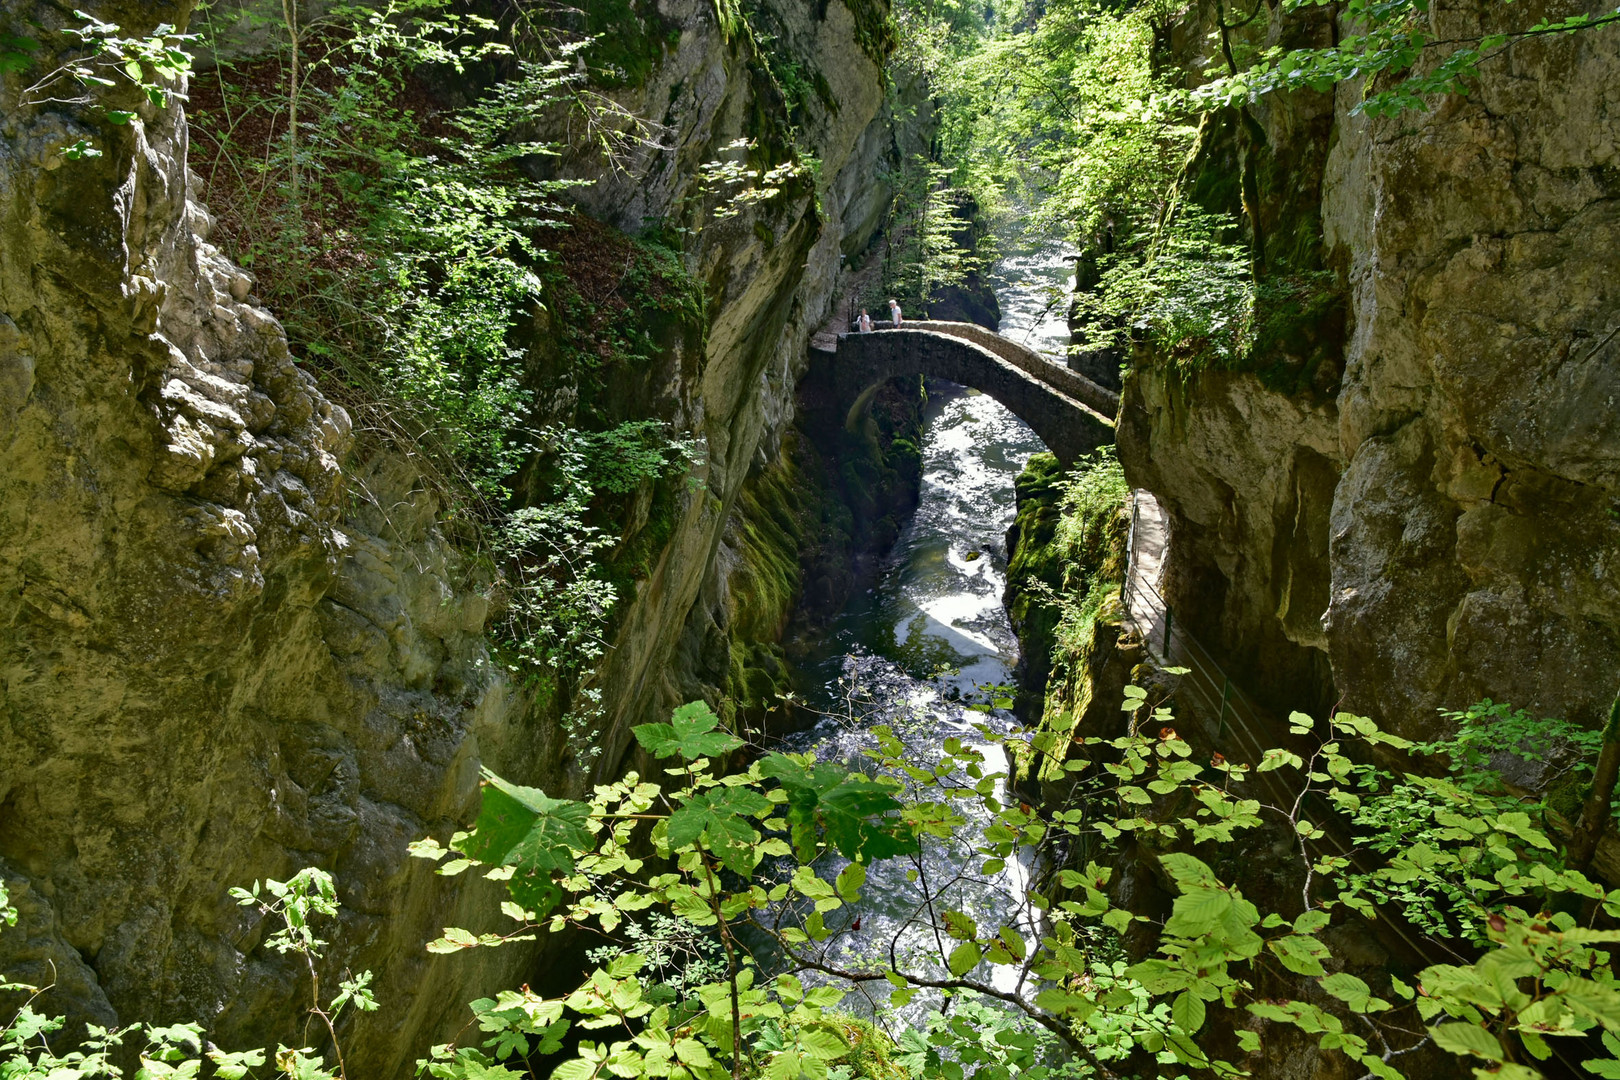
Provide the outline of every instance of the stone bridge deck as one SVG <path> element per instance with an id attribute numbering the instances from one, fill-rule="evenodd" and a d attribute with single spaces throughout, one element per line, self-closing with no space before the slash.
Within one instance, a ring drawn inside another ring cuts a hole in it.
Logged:
<path id="1" fill-rule="evenodd" d="M 853 424 L 870 402 L 878 387 L 890 378 L 918 374 L 949 380 L 990 394 L 1028 424 L 1065 465 L 1114 440 L 1114 418 L 1118 413 L 1119 396 L 1081 375 L 976 324 L 935 321 L 918 321 L 866 334 L 852 333 L 838 336 L 836 351 L 826 355 L 833 383 L 851 402 L 847 421 Z"/>

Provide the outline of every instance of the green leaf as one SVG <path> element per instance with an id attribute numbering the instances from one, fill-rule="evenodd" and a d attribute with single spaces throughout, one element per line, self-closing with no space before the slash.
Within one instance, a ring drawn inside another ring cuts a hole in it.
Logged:
<path id="1" fill-rule="evenodd" d="M 485 769 L 482 806 L 476 824 L 461 849 L 483 863 L 516 868 L 507 885 L 514 898 L 525 908 L 543 916 L 561 897 L 551 875 L 572 873 L 576 856 L 594 849 L 594 838 L 586 825 L 590 811 L 588 805 L 578 801 L 553 799 L 537 789 L 512 785 Z"/>
<path id="2" fill-rule="evenodd" d="M 1293 925 L 1294 932 L 1298 934 L 1312 934 L 1328 925 L 1331 919 L 1328 913 L 1320 909 L 1314 909 L 1304 913 L 1296 919 Z"/>
<path id="3" fill-rule="evenodd" d="M 1083 995 L 1069 992 L 1054 987 L 1050 987 L 1039 992 L 1036 996 L 1036 1005 L 1048 1012 L 1056 1014 L 1065 1014 L 1074 1020 L 1082 1022 L 1096 1011 L 1096 1003 Z"/>
<path id="4" fill-rule="evenodd" d="M 1206 1007 L 1204 1002 L 1189 990 L 1181 993 L 1176 997 L 1172 1006 L 1172 1019 L 1183 1032 L 1189 1035 L 1196 1033 L 1203 1025 L 1206 1015 Z"/>
<path id="5" fill-rule="evenodd" d="M 1173 852 L 1160 856 L 1160 863 L 1172 877 L 1178 889 L 1184 892 L 1197 887 L 1213 888 L 1219 885 L 1218 879 L 1212 870 L 1199 859 L 1183 853 Z"/>
<path id="6" fill-rule="evenodd" d="M 852 862 L 838 874 L 835 883 L 838 894 L 847 901 L 854 902 L 860 899 L 860 890 L 866 881 L 867 873 L 865 865 L 858 862 Z"/>
<path id="7" fill-rule="evenodd" d="M 724 730 L 718 730 L 721 722 L 704 701 L 694 701 L 675 709 L 669 724 L 653 723 L 635 726 L 632 730 L 637 740 L 649 753 L 658 758 L 681 757 L 689 760 L 719 756 L 742 746 L 743 742 Z"/>
<path id="8" fill-rule="evenodd" d="M 777 1053 L 767 1065 L 764 1071 L 765 1080 L 797 1080 L 803 1071 L 801 1057 L 796 1050 L 790 1048 Z"/>
<path id="9" fill-rule="evenodd" d="M 1267 751 L 1261 761 L 1256 768 L 1256 773 L 1264 773 L 1286 766 L 1297 769 L 1303 766 L 1303 762 L 1300 756 L 1284 749 L 1275 748 Z"/>
<path id="10" fill-rule="evenodd" d="M 582 1058 L 574 1058 L 557 1066 L 552 1073 L 550 1080 L 591 1080 L 596 1074 L 596 1067 L 593 1063 Z"/>
<path id="11" fill-rule="evenodd" d="M 690 1038 L 684 1038 L 674 1041 L 674 1052 L 677 1058 L 684 1064 L 697 1068 L 708 1068 L 713 1065 L 713 1060 L 707 1049 L 698 1040 Z"/>
<path id="12" fill-rule="evenodd" d="M 956 947 L 950 954 L 948 960 L 948 967 L 952 975 L 960 977 L 977 966 L 982 957 L 982 950 L 975 942 L 966 942 Z"/>
<path id="13" fill-rule="evenodd" d="M 947 911 L 942 914 L 947 935 L 959 941 L 971 941 L 976 939 L 978 935 L 977 923 L 970 917 L 962 912 L 954 911 Z"/>
<path id="14" fill-rule="evenodd" d="M 817 1008 L 830 1008 L 839 1004 L 847 994 L 847 991 L 836 986 L 821 986 L 808 991 L 805 996 L 805 1005 Z"/>
<path id="15" fill-rule="evenodd" d="M 672 847 L 681 848 L 693 845 L 702 837 L 724 865 L 740 874 L 750 874 L 754 865 L 753 846 L 760 835 L 748 819 L 768 812 L 773 806 L 763 794 L 748 788 L 720 787 L 697 793 L 668 819 L 667 837 Z"/>
<path id="16" fill-rule="evenodd" d="M 1501 1046 L 1495 1036 L 1480 1026 L 1466 1023 L 1450 1023 L 1436 1026 L 1428 1029 L 1435 1042 L 1440 1048 L 1457 1055 L 1473 1055 L 1489 1061 L 1500 1062 L 1504 1060 Z"/>
<path id="17" fill-rule="evenodd" d="M 797 1038 L 798 1044 L 812 1056 L 823 1061 L 837 1060 L 849 1053 L 849 1047 L 837 1033 L 827 1028 L 813 1027 L 800 1030 Z"/>
<path id="18" fill-rule="evenodd" d="M 1577 1012 L 1597 1022 L 1610 1030 L 1620 1030 L 1620 994 L 1611 985 L 1602 985 L 1585 978 L 1572 978 L 1562 986 L 1559 998 Z"/>
<path id="19" fill-rule="evenodd" d="M 1197 887 L 1174 900 L 1172 914 L 1165 926 L 1165 933 L 1187 937 L 1196 937 L 1206 933 L 1218 925 L 1232 904 L 1232 897 L 1229 892 L 1219 889 Z"/>
<path id="20" fill-rule="evenodd" d="M 1319 984 L 1327 992 L 1345 1002 L 1351 1010 L 1360 1013 L 1383 1010 L 1389 1008 L 1388 1003 L 1373 997 L 1369 986 L 1361 979 L 1346 972 L 1339 972 L 1327 976 L 1319 980 Z"/>
<path id="21" fill-rule="evenodd" d="M 917 838 L 902 821 L 888 817 L 889 813 L 902 809 L 889 786 L 863 776 L 852 775 L 820 797 L 816 811 L 830 843 L 846 858 L 868 862 L 913 853 L 919 850 Z"/>
<path id="22" fill-rule="evenodd" d="M 791 827 L 795 853 L 802 863 L 815 859 L 816 839 L 820 832 L 847 858 L 863 862 L 918 851 L 915 834 L 901 822 L 887 816 L 900 808 L 890 787 L 836 766 L 820 763 L 806 764 L 790 755 L 773 753 L 760 760 L 760 774 L 780 781 L 788 796 L 786 817 Z"/>
<path id="23" fill-rule="evenodd" d="M 1304 935 L 1289 935 L 1267 942 L 1267 946 L 1289 970 L 1302 975 L 1321 976 L 1326 974 L 1321 962 L 1330 952 L 1320 941 Z"/>
<path id="24" fill-rule="evenodd" d="M 251 1069 L 262 1066 L 265 1062 L 264 1050 L 257 1049 L 239 1052 L 228 1052 L 210 1048 L 206 1056 L 215 1064 L 215 1076 L 222 1080 L 242 1080 L 249 1075 Z"/>

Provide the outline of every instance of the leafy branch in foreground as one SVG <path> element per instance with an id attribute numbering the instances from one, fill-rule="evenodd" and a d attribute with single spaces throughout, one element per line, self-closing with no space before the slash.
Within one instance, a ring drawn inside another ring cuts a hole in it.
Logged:
<path id="1" fill-rule="evenodd" d="M 90 1023 L 75 1050 L 58 1055 L 50 1038 L 66 1028 L 66 1018 L 38 1012 L 34 1006 L 52 989 L 0 981 L 0 991 L 24 992 L 27 998 L 0 1030 L 0 1076 L 10 1080 L 119 1080 L 129 1075 L 117 1062 L 131 1037 L 143 1038 L 134 1080 L 190 1080 L 201 1075 L 205 1060 L 218 1080 L 251 1080 L 268 1061 L 274 1062 L 272 1075 L 290 1080 L 345 1080 L 341 1045 L 334 1025 L 339 1015 L 350 1007 L 362 1013 L 379 1008 L 370 990 L 371 972 L 342 980 L 337 996 L 322 1004 L 316 962 L 325 943 L 315 936 L 312 919 L 337 917 L 338 905 L 334 880 L 323 870 L 308 867 L 285 882 L 269 880 L 229 891 L 242 907 L 253 907 L 276 926 L 262 944 L 277 953 L 302 956 L 309 971 L 311 987 L 310 1017 L 322 1021 L 337 1060 L 336 1072 L 329 1069 L 319 1051 L 307 1045 L 295 1048 L 279 1043 L 273 1055 L 267 1050 L 227 1051 L 204 1041 L 202 1025 L 183 1022 L 167 1026 L 137 1023 L 113 1030 Z M 0 884 L 0 925 L 15 926 L 18 914 Z"/>
<path id="2" fill-rule="evenodd" d="M 467 1031 L 420 1062 L 425 1075 L 452 1080 L 534 1077 L 549 1059 L 551 1079 L 812 1080 L 991 1080 L 1244 1073 L 1243 1054 L 1262 1052 L 1275 1026 L 1294 1027 L 1378 1077 L 1401 1078 L 1396 1060 L 1420 1048 L 1477 1062 L 1476 1074 L 1534 1080 L 1540 1062 L 1572 1055 L 1597 1076 L 1620 1074 L 1620 995 L 1612 965 L 1620 896 L 1567 865 L 1540 803 L 1513 795 L 1479 768 L 1468 731 L 1431 748 L 1460 766 L 1446 776 L 1387 770 L 1373 761 L 1413 749 L 1360 716 L 1291 717 L 1291 741 L 1247 765 L 1212 756 L 1205 765 L 1144 688 L 1126 689 L 1124 735 L 1087 741 L 1037 734 L 1029 751 L 1065 755 L 1072 797 L 1037 810 L 1011 792 L 984 752 L 998 736 L 944 740 L 938 761 L 922 762 L 884 728 L 867 754 L 875 776 L 797 754 L 767 754 L 743 772 L 719 775 L 713 765 L 742 747 L 701 701 L 634 732 L 647 753 L 672 761 L 663 786 L 633 776 L 598 787 L 589 801 L 560 800 L 487 774 L 479 819 L 446 847 L 427 839 L 411 847 L 452 876 L 477 866 L 509 888 L 503 932 L 449 930 L 428 949 L 450 955 L 572 927 L 604 941 L 595 968 L 571 990 L 551 997 L 523 987 L 471 1002 Z M 340 1080 L 345 1074 L 334 1021 L 347 1009 L 374 1010 L 366 973 L 323 1004 L 315 962 L 324 946 L 311 921 L 337 914 L 333 879 L 313 869 L 232 893 L 272 922 L 265 947 L 303 957 L 311 975 L 311 1009 L 337 1052 L 335 1072 L 312 1047 L 229 1053 L 204 1044 L 198 1024 L 90 1029 L 77 1050 L 57 1055 L 49 1039 L 64 1023 L 34 1009 L 36 989 L 0 1030 L 0 1075 L 21 1080 L 82 1080 L 123 1075 L 113 1060 L 130 1035 L 144 1037 L 140 1080 L 198 1076 L 206 1059 L 225 1080 L 248 1078 L 267 1065 L 289 1080 Z M 881 941 L 851 961 L 830 948 L 859 931 L 861 904 L 881 867 L 943 849 L 968 832 L 971 856 L 960 873 L 994 875 L 1012 859 L 1037 868 L 1018 916 L 975 917 L 947 887 L 927 886 L 913 916 L 939 943 L 937 959 Z M 1335 926 L 1364 930 L 1379 921 L 1422 932 L 1417 951 L 1446 953 L 1414 970 L 1355 970 L 1333 951 Z M 1218 872 L 1238 838 L 1295 848 L 1291 887 L 1269 901 Z M 942 1003 L 895 1039 L 832 1008 L 873 986 L 886 987 L 893 1011 L 931 993 Z M 1142 852 L 1174 898 L 1167 912 L 1132 909 L 1111 886 L 1127 848 Z M 17 919 L 0 891 L 0 923 Z M 692 971 L 679 969 L 687 955 L 708 957 Z"/>
<path id="3" fill-rule="evenodd" d="M 1364 718 L 1341 713 L 1321 723 L 1295 713 L 1291 743 L 1250 764 L 1196 758 L 1168 712 L 1129 687 L 1125 735 L 1088 742 L 1037 734 L 1028 750 L 1062 756 L 1073 786 L 1067 802 L 1036 809 L 1008 790 L 980 747 L 948 738 L 937 762 L 920 763 L 883 727 L 868 753 L 873 776 L 799 754 L 769 753 L 741 772 L 721 775 L 713 765 L 742 746 L 701 702 L 634 733 L 649 755 L 677 761 L 663 786 L 634 775 L 597 789 L 589 802 L 558 800 L 486 775 L 485 804 L 476 825 L 444 846 L 425 840 L 413 849 L 457 874 L 477 865 L 510 887 L 506 932 L 449 931 L 429 948 L 452 953 L 571 927 L 626 948 L 556 998 L 512 991 L 479 1014 L 483 1045 L 441 1045 L 423 1066 L 441 1078 L 530 1075 L 537 1047 L 566 1048 L 554 1080 L 650 1076 L 697 1080 L 750 1076 L 823 1080 L 852 1052 L 848 1027 L 828 1010 L 852 990 L 884 985 L 896 1010 L 929 993 L 999 1016 L 996 1052 L 974 1050 L 977 1027 L 937 1018 L 899 1041 L 899 1057 L 923 1077 L 1116 1076 L 1151 1068 L 1238 1076 L 1244 1067 L 1199 1034 L 1219 1025 L 1243 1053 L 1260 1051 L 1268 1025 L 1294 1026 L 1378 1077 L 1401 1077 L 1394 1061 L 1424 1044 L 1486 1062 L 1495 1075 L 1526 1078 L 1565 1041 L 1602 1074 L 1620 1068 L 1620 1000 L 1607 947 L 1619 941 L 1620 897 L 1566 864 L 1540 804 L 1512 796 L 1454 744 L 1430 748 L 1465 762 L 1462 776 L 1390 771 L 1371 762 L 1413 749 Z M 831 947 L 861 930 L 858 905 L 876 868 L 961 842 L 981 809 L 990 823 L 970 836 L 965 874 L 995 875 L 1012 859 L 1044 868 L 1022 901 L 1032 918 L 967 911 L 946 887 L 927 886 L 911 920 L 938 941 L 937 956 L 874 941 L 854 960 Z M 1332 952 L 1329 927 L 1375 921 L 1417 931 L 1433 961 L 1411 972 L 1352 971 Z M 1293 846 L 1292 886 L 1266 905 L 1217 871 L 1242 836 Z M 706 981 L 672 980 L 666 962 L 630 948 L 655 917 L 717 944 L 715 973 Z M 1109 886 L 1127 846 L 1144 853 L 1176 899 L 1166 919 L 1121 905 Z M 1124 948 L 1126 935 L 1150 941 L 1145 953 Z"/>
<path id="4" fill-rule="evenodd" d="M 141 101 L 157 109 L 167 108 L 171 97 L 178 96 L 192 65 L 187 49 L 198 37 L 178 32 L 172 24 L 161 23 L 145 36 L 126 36 L 121 27 L 75 9 L 72 14 L 82 25 L 66 27 L 59 34 L 68 40 L 65 51 L 75 54 L 46 71 L 19 92 L 16 104 L 23 109 L 53 104 L 92 107 L 106 92 L 133 88 Z M 41 40 L 25 35 L 0 32 L 0 76 L 31 71 L 46 49 Z M 61 150 L 69 161 L 101 157 L 101 150 L 83 137 Z M 98 111 L 113 125 L 128 125 L 138 114 L 130 109 L 105 106 Z"/>
<path id="5" fill-rule="evenodd" d="M 1579 13 L 1560 19 L 1542 18 L 1522 28 L 1446 38 L 1432 30 L 1432 0 L 1348 0 L 1338 7 L 1351 32 L 1339 36 L 1331 48 L 1285 50 L 1277 46 L 1263 52 L 1252 67 L 1225 73 L 1194 92 L 1194 100 L 1205 107 L 1240 104 L 1267 93 L 1305 88 L 1325 93 L 1338 83 L 1358 78 L 1366 79 L 1364 95 L 1351 111 L 1379 117 L 1426 108 L 1433 94 L 1467 94 L 1467 82 L 1478 77 L 1481 64 L 1504 54 L 1516 42 L 1546 36 L 1564 35 L 1620 23 L 1620 10 L 1598 15 Z M 1329 0 L 1284 0 L 1280 10 L 1285 14 L 1327 4 Z M 1382 74 L 1393 78 L 1382 83 L 1373 81 Z"/>

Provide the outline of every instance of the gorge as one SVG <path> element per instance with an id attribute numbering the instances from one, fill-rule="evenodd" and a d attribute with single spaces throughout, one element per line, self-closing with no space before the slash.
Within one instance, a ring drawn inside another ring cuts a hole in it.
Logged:
<path id="1" fill-rule="evenodd" d="M 697 0 L 379 4 L 6 1 L 0 16 L 0 748 L 0 974 L 46 992 L 8 1000 L 4 1075 L 213 1075 L 812 1079 L 1194 1075 L 1615 1076 L 1620 1006 L 1606 947 L 1620 938 L 1620 844 L 1609 821 L 1620 670 L 1620 433 L 1612 400 L 1620 377 L 1620 24 L 1583 3 L 1313 4 L 887 4 L 881 0 Z M 309 868 L 337 883 L 318 947 L 275 944 L 286 907 L 230 893 Z M 133 1032 L 106 1063 L 52 1063 L 89 1029 L 197 1023 L 206 1037 Z M 1339 63 L 1360 34 L 1416 51 L 1401 64 Z M 905 327 L 853 334 L 851 314 L 902 296 Z M 1132 491 L 1163 513 L 1162 546 L 1147 563 Z M 1125 592 L 1151 584 L 1166 615 L 1138 617 Z M 360 973 L 377 1010 L 332 1001 Z M 208 1049 L 270 1051 L 240 1072 Z M 1265 745 L 1230 741 L 1237 708 Z M 860 715 L 860 737 L 811 714 Z M 1434 73 L 1478 45 L 1452 84 Z"/>

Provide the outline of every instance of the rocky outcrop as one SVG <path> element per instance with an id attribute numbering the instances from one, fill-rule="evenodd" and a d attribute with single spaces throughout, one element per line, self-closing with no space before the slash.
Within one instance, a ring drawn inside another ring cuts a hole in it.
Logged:
<path id="1" fill-rule="evenodd" d="M 1320 220 L 1320 263 L 1341 273 L 1350 297 L 1341 358 L 1295 359 L 1257 356 L 1255 373 L 1204 372 L 1185 378 L 1150 362 L 1129 379 L 1120 429 L 1121 456 L 1134 483 L 1151 488 L 1173 513 L 1168 594 L 1180 620 L 1221 651 L 1261 699 L 1280 708 L 1342 706 L 1374 716 L 1410 736 L 1434 732 L 1437 710 L 1487 697 L 1595 725 L 1613 698 L 1620 661 L 1620 594 L 1614 576 L 1620 533 L 1614 514 L 1620 434 L 1610 401 L 1620 378 L 1620 296 L 1611 267 L 1620 216 L 1616 175 L 1620 30 L 1612 28 L 1517 42 L 1485 65 L 1470 94 L 1439 99 L 1431 111 L 1375 120 L 1351 114 L 1362 88 L 1343 85 L 1325 128 L 1320 96 L 1277 99 L 1256 114 L 1268 147 L 1308 144 L 1290 159 L 1317 170 L 1308 184 L 1247 169 L 1273 238 Z M 1567 8 L 1516 12 L 1468 3 L 1436 16 L 1438 36 L 1458 39 Z M 1301 188 L 1320 202 L 1299 206 Z"/>
<path id="2" fill-rule="evenodd" d="M 1474 93 L 1447 101 L 1419 122 L 1346 120 L 1330 161 L 1324 220 L 1327 241 L 1348 261 L 1355 318 L 1339 405 L 1339 437 L 1347 467 L 1331 508 L 1331 602 L 1325 621 L 1336 678 L 1349 706 L 1406 722 L 1486 695 L 1546 714 L 1596 723 L 1620 688 L 1620 525 L 1612 512 L 1620 492 L 1620 419 L 1612 404 L 1620 386 L 1620 287 L 1613 272 L 1620 217 L 1620 30 L 1612 27 L 1565 38 L 1521 41 L 1485 69 Z M 1445 37 L 1488 30 L 1506 12 L 1467 8 L 1441 16 Z"/>
<path id="3" fill-rule="evenodd" d="M 1283 715 L 1294 709 L 1316 710 L 1333 704 L 1332 683 L 1320 619 L 1327 603 L 1328 512 L 1339 473 L 1336 415 L 1330 402 L 1277 392 L 1249 373 L 1203 372 L 1184 382 L 1173 371 L 1139 370 L 1127 381 L 1119 428 L 1120 457 L 1134 486 L 1152 490 L 1171 515 L 1170 557 L 1161 589 L 1179 623 L 1204 642 L 1220 644 L 1223 666 L 1241 673 L 1251 692 Z"/>
<path id="4" fill-rule="evenodd" d="M 587 780 L 519 692 L 495 673 L 486 652 L 478 568 L 440 533 L 437 497 L 412 466 L 382 447 L 354 445 L 348 418 L 297 364 L 273 315 L 252 300 L 253 281 L 207 244 L 209 218 L 188 181 L 182 109 L 113 101 L 138 115 L 125 126 L 77 104 L 20 105 L 16 75 L 0 86 L 0 863 L 23 918 L 0 935 L 0 972 L 59 984 L 47 1006 L 90 1020 L 200 1020 L 222 1046 L 264 1045 L 287 1039 L 301 1013 L 293 965 L 258 947 L 267 929 L 225 890 L 313 864 L 335 871 L 345 914 L 330 938 L 327 974 L 372 968 L 385 1009 L 354 1025 L 344 1047 L 353 1075 L 403 1076 L 431 1038 L 459 1026 L 466 1000 L 519 981 L 533 954 L 497 949 L 482 960 L 428 957 L 421 945 L 445 925 L 487 926 L 494 885 L 440 879 L 404 852 L 411 839 L 446 833 L 476 811 L 478 766 L 564 791 Z M 699 232 L 688 255 L 709 289 L 708 342 L 676 366 L 682 382 L 662 389 L 677 426 L 707 443 L 706 467 L 623 617 L 601 684 L 608 689 L 598 776 L 621 767 L 630 726 L 685 698 L 700 678 L 676 646 L 724 597 L 722 538 L 745 476 L 777 451 L 809 329 L 822 319 L 843 248 L 873 226 L 868 207 L 841 218 L 853 174 L 873 175 L 886 143 L 866 130 L 883 96 L 877 63 L 855 43 L 863 23 L 839 0 L 814 14 L 783 5 L 802 55 L 824 65 L 832 99 L 814 108 L 801 133 L 822 164 L 821 206 L 808 179 Z M 591 213 L 639 228 L 647 217 L 713 211 L 717 194 L 696 189 L 693 168 L 739 137 L 754 137 L 782 160 L 778 111 L 747 41 L 726 36 L 708 0 L 672 0 L 645 81 L 620 92 L 625 108 L 667 128 L 670 139 L 581 196 Z M 133 34 L 185 20 L 188 5 L 107 1 L 85 6 Z M 101 158 L 69 162 L 61 151 L 82 136 L 101 146 Z M 64 16 L 41 3 L 26 14 L 53 29 Z"/>
<path id="5" fill-rule="evenodd" d="M 1063 767 L 1073 739 L 1116 738 L 1123 715 L 1117 706 L 1136 666 L 1148 657 L 1139 636 L 1126 621 L 1120 596 L 1134 524 L 1125 490 L 1105 497 L 1092 472 L 1092 493 L 1076 503 L 1066 499 L 1072 477 L 1051 453 L 1033 455 L 1016 482 L 1017 512 L 1007 535 L 1008 567 L 1003 601 L 1020 648 L 1014 713 L 1037 732 L 1029 760 L 1020 764 L 1022 778 L 1038 786 L 1056 781 L 1044 794 L 1057 801 L 1070 793 Z M 1109 470 L 1111 466 L 1094 460 L 1091 469 Z"/>
<path id="6" fill-rule="evenodd" d="M 398 1018 L 436 1023 L 449 1005 L 424 978 L 430 961 L 409 943 L 456 916 L 457 898 L 401 857 L 410 838 L 465 816 L 476 802 L 477 726 L 499 708 L 500 688 L 483 669 L 482 601 L 451 586 L 466 571 L 434 531 L 434 501 L 416 479 L 382 458 L 339 467 L 350 450 L 349 420 L 295 364 L 275 318 L 250 300 L 250 279 L 207 244 L 207 211 L 189 197 L 181 110 L 141 106 L 138 122 L 119 127 L 67 108 L 18 108 L 11 80 L 0 161 L 0 366 L 7 389 L 0 448 L 0 861 L 26 913 L 24 932 L 0 934 L 0 969 L 50 982 L 49 965 L 67 976 L 48 1004 L 87 1019 L 203 1017 L 225 1042 L 272 1040 L 289 1029 L 291 965 L 254 950 L 266 929 L 225 897 L 226 888 L 316 863 L 337 870 L 347 911 L 332 963 L 376 968 Z M 391 1073 L 414 1042 L 394 1031 L 355 1036 L 356 1058 Z M 137 32 L 174 13 L 109 5 L 100 15 Z M 100 158 L 70 162 L 61 151 L 81 137 L 101 146 Z"/>
<path id="7" fill-rule="evenodd" d="M 724 681 L 691 685 L 686 694 L 720 701 L 732 710 L 738 729 L 754 734 L 777 734 L 801 725 L 807 718 L 783 696 L 794 689 L 792 658 L 838 615 L 851 595 L 876 581 L 882 558 L 897 540 L 903 520 L 916 506 L 921 479 L 921 426 L 926 397 L 918 383 L 896 380 L 880 389 L 863 423 L 853 432 L 809 394 L 797 399 L 794 425 L 773 462 L 747 477 L 724 536 L 712 587 L 717 594 L 697 609 L 682 638 L 680 669 L 704 677 L 719 669 L 716 660 L 696 661 L 703 651 L 730 658 Z"/>
<path id="8" fill-rule="evenodd" d="M 616 94 L 627 113 L 656 121 L 652 136 L 613 171 L 587 155 L 562 163 L 560 173 L 598 177 L 578 195 L 582 208 L 629 231 L 658 220 L 692 229 L 687 261 L 707 287 L 711 316 L 703 362 L 685 396 L 686 410 L 671 418 L 677 428 L 700 434 L 706 445 L 703 493 L 689 498 L 670 541 L 628 613 L 600 681 L 614 689 L 594 774 L 605 777 L 621 769 L 633 726 L 707 688 L 726 687 L 731 665 L 729 623 L 727 590 L 713 569 L 738 563 L 718 555 L 745 478 L 774 459 L 793 416 L 795 385 L 807 365 L 807 340 L 826 318 L 841 270 L 841 254 L 863 250 L 882 218 L 870 205 L 876 191 L 888 201 L 878 177 L 896 146 L 881 119 L 883 85 L 867 0 L 836 0 L 815 11 L 790 3 L 767 5 L 779 48 L 822 75 L 826 90 L 799 104 L 799 145 L 819 161 L 818 174 L 796 169 L 775 197 L 747 204 L 729 216 L 717 212 L 740 191 L 703 180 L 704 163 L 738 158 L 732 147 L 747 141 L 746 166 L 761 173 L 789 162 L 791 141 L 776 88 L 761 75 L 762 60 L 750 35 L 724 31 L 709 0 L 673 0 L 639 16 L 663 29 L 647 39 L 666 41 L 645 80 Z"/>

